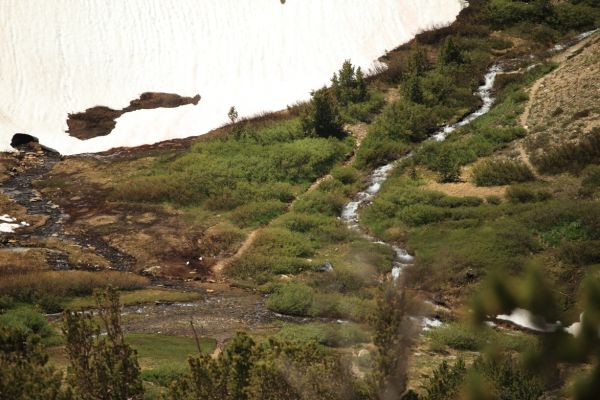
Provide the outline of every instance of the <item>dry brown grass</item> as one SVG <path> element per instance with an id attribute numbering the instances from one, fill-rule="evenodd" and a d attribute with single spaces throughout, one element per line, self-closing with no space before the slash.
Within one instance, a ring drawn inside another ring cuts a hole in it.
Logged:
<path id="1" fill-rule="evenodd" d="M 97 288 L 104 288 L 110 286 L 122 290 L 130 290 L 143 288 L 147 286 L 149 282 L 146 278 L 130 273 L 111 271 L 96 272 L 76 271 L 49 271 L 45 272 L 14 274 L 2 277 L 0 281 L 0 296 L 7 295 L 19 300 L 28 301 L 43 296 L 55 296 L 60 297 L 89 295 Z"/>
<path id="2" fill-rule="evenodd" d="M 3 276 L 18 273 L 22 273 L 45 270 L 49 268 L 46 261 L 46 253 L 44 249 L 32 248 L 34 249 L 19 249 L 15 250 L 7 249 L 0 249 L 0 277 Z"/>

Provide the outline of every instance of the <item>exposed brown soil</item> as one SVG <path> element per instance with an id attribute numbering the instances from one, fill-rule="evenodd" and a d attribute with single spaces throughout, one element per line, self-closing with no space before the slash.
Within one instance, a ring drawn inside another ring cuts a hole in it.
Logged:
<path id="1" fill-rule="evenodd" d="M 519 122 L 530 133 L 524 142 L 526 150 L 532 158 L 542 154 L 544 150 L 567 142 L 578 142 L 596 127 L 600 127 L 600 82 L 598 78 L 600 74 L 600 34 L 595 34 L 552 58 L 553 61 L 560 63 L 557 69 L 534 83 L 529 90 L 529 100 Z"/>
<path id="2" fill-rule="evenodd" d="M 116 125 L 116 119 L 126 113 L 142 109 L 173 108 L 190 104 L 197 105 L 200 100 L 200 94 L 193 97 L 184 97 L 176 94 L 153 92 L 146 92 L 141 95 L 139 99 L 132 100 L 129 106 L 120 110 L 116 110 L 103 106 L 96 106 L 88 109 L 84 112 L 69 114 L 67 119 L 68 131 L 70 135 L 80 139 L 85 140 L 99 136 L 109 135 Z"/>

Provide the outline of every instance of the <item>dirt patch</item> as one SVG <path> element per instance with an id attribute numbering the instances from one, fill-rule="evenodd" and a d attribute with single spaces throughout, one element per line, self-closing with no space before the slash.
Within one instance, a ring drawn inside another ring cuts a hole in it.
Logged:
<path id="1" fill-rule="evenodd" d="M 93 226 L 101 226 L 113 224 L 117 222 L 118 222 L 119 218 L 117 216 L 113 215 L 99 215 L 87 219 L 78 221 L 78 223 L 82 223 L 87 224 Z"/>
<path id="2" fill-rule="evenodd" d="M 151 304 L 129 307 L 125 307 L 124 325 L 125 329 L 132 332 L 153 333 L 157 332 L 176 335 L 191 336 L 190 320 L 192 320 L 200 335 L 214 338 L 221 343 L 242 329 L 255 333 L 275 329 L 274 323 L 280 318 L 264 306 L 264 297 L 254 292 L 230 287 L 224 284 L 199 284 L 194 287 L 204 292 L 203 298 L 199 301 L 167 304 Z"/>
<path id="3" fill-rule="evenodd" d="M 461 197 L 473 196 L 474 197 L 480 197 L 484 198 L 488 196 L 493 196 L 504 197 L 507 187 L 508 186 L 479 187 L 469 182 L 446 183 L 430 182 L 422 187 L 427 190 L 438 191 L 450 196 Z"/>
<path id="4" fill-rule="evenodd" d="M 529 100 L 519 121 L 530 133 L 524 142 L 526 150 L 532 158 L 539 156 L 547 149 L 562 144 L 570 142 L 577 142 L 595 128 L 600 126 L 600 57 L 600 35 L 596 34 L 552 58 L 552 60 L 561 64 L 556 70 L 535 82 L 529 90 Z"/>

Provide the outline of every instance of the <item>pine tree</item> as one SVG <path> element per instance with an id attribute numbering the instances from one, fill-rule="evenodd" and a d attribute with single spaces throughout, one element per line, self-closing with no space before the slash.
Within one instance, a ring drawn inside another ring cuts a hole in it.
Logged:
<path id="1" fill-rule="evenodd" d="M 47 366 L 48 356 L 44 352 L 38 335 L 31 335 L 21 330 L 15 330 L 0 326 L 0 400 L 30 400 L 34 399 L 55 400 L 68 400 L 73 399 L 70 389 L 62 384 L 62 374 L 51 367 Z"/>
<path id="2" fill-rule="evenodd" d="M 376 362 L 372 378 L 372 383 L 376 397 L 380 400 L 387 400 L 398 399 L 406 391 L 407 377 L 407 360 L 412 343 L 413 327 L 408 316 L 405 292 L 401 287 L 399 281 L 388 278 L 380 286 L 376 301 L 377 307 L 372 320 L 373 328 L 375 332 L 374 343 L 377 347 Z"/>
<path id="3" fill-rule="evenodd" d="M 414 75 L 410 75 L 404 84 L 404 90 L 406 98 L 415 103 L 423 104 L 424 98 L 423 91 L 421 85 L 421 79 L 418 75 L 412 74 Z"/>
<path id="4" fill-rule="evenodd" d="M 415 44 L 412 49 L 408 62 L 408 73 L 418 76 L 423 76 L 426 71 L 430 69 L 430 64 L 426 53 L 424 49 L 417 44 Z"/>
<path id="5" fill-rule="evenodd" d="M 364 73 L 360 67 L 358 67 L 356 71 L 356 96 L 355 101 L 359 102 L 367 100 L 368 95 L 367 86 L 365 79 Z"/>
<path id="6" fill-rule="evenodd" d="M 63 332 L 66 342 L 66 351 L 71 365 L 68 372 L 69 380 L 74 388 L 78 399 L 85 400 L 119 400 L 142 399 L 143 391 L 139 367 L 135 350 L 125 343 L 123 332 L 121 326 L 121 309 L 118 292 L 112 288 L 104 292 L 99 292 L 95 294 L 101 326 L 104 332 L 95 324 L 90 315 L 66 310 L 63 317 Z"/>
<path id="7" fill-rule="evenodd" d="M 442 65 L 456 64 L 460 64 L 465 62 L 464 58 L 460 49 L 454 41 L 452 37 L 448 37 L 444 42 L 441 48 L 440 53 L 439 60 Z"/>
<path id="8" fill-rule="evenodd" d="M 329 137 L 333 136 L 340 137 L 344 135 L 341 119 L 335 98 L 330 93 L 325 87 L 313 92 L 311 101 L 302 115 L 302 124 L 304 131 L 308 134 L 315 134 L 320 137 Z"/>
<path id="9" fill-rule="evenodd" d="M 332 90 L 339 104 L 344 105 L 365 101 L 368 97 L 366 81 L 362 70 L 359 66 L 356 70 L 349 60 L 346 60 L 339 71 L 333 75 L 331 80 L 332 86 Z"/>
<path id="10" fill-rule="evenodd" d="M 234 105 L 229 109 L 228 113 L 228 117 L 233 125 L 234 125 L 238 118 L 238 113 Z"/>
<path id="11" fill-rule="evenodd" d="M 447 150 L 443 150 L 441 154 L 439 155 L 437 163 L 436 168 L 439 174 L 439 182 L 444 183 L 457 182 L 460 178 L 460 166 L 458 162 L 454 160 L 454 158 L 451 153 Z"/>

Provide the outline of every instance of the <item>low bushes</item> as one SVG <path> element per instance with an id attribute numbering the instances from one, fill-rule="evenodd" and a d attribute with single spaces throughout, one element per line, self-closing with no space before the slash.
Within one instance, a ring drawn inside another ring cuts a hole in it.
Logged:
<path id="1" fill-rule="evenodd" d="M 553 196 L 550 193 L 544 190 L 539 190 L 531 188 L 525 186 L 513 185 L 508 188 L 506 192 L 506 196 L 508 200 L 512 203 L 521 203 L 536 202 L 548 200 Z"/>
<path id="2" fill-rule="evenodd" d="M 491 186 L 504 185 L 517 182 L 526 182 L 535 180 L 535 176 L 529 167 L 524 163 L 520 161 L 510 160 L 490 160 L 476 165 L 473 169 L 472 174 L 474 182 L 478 186 Z"/>
<path id="3" fill-rule="evenodd" d="M 337 167 L 332 170 L 331 175 L 336 179 L 346 185 L 352 184 L 356 182 L 360 179 L 360 172 L 354 168 L 349 166 L 344 166 L 340 167 Z"/>
<path id="4" fill-rule="evenodd" d="M 591 164 L 600 164 L 600 128 L 595 128 L 591 133 L 583 138 L 580 142 L 574 143 L 567 143 L 557 147 L 546 150 L 543 154 L 533 157 L 532 161 L 541 173 L 554 174 L 565 172 L 577 173 L 583 170 L 587 166 Z"/>
<path id="5" fill-rule="evenodd" d="M 279 313 L 291 315 L 306 316 L 313 305 L 314 298 L 313 300 L 314 293 L 312 289 L 307 286 L 297 283 L 290 283 L 277 289 L 274 293 L 270 295 L 267 301 L 267 307 L 272 310 Z"/>
<path id="6" fill-rule="evenodd" d="M 34 334 L 38 335 L 42 338 L 46 338 L 54 334 L 54 332 L 44 317 L 41 313 L 28 306 L 23 306 L 9 310 L 2 314 L 0 314 L 0 325 L 11 330 L 15 330 L 25 335 L 29 335 Z"/>
<path id="7" fill-rule="evenodd" d="M 484 356 L 479 356 L 471 366 L 467 367 L 463 360 L 459 360 L 451 367 L 445 360 L 438 366 L 424 386 L 425 392 L 424 400 L 453 400 L 461 393 L 466 394 L 468 398 L 496 398 L 506 400 L 536 400 L 541 396 L 546 387 L 542 378 L 534 371 L 523 366 L 518 360 L 507 354 L 500 354 L 493 357 L 488 355 Z"/>
<path id="8" fill-rule="evenodd" d="M 249 123 L 239 123 L 238 134 L 225 136 L 219 140 L 199 141 L 191 149 L 176 157 L 162 157 L 135 176 L 128 176 L 115 187 L 113 199 L 124 201 L 161 203 L 169 202 L 179 205 L 201 205 L 213 211 L 228 211 L 250 203 L 270 201 L 289 202 L 294 196 L 293 185 L 306 184 L 327 173 L 334 164 L 348 155 L 352 148 L 352 139 L 320 138 L 303 133 L 298 118 L 285 121 L 281 121 L 257 127 Z"/>
<path id="9" fill-rule="evenodd" d="M 276 200 L 269 201 L 248 203 L 237 208 L 230 213 L 230 219 L 240 227 L 250 227 L 265 224 L 279 215 L 285 210 L 286 205 L 280 201 Z"/>
<path id="10" fill-rule="evenodd" d="M 293 325 L 289 324 L 284 326 L 277 334 L 277 337 L 285 341 L 295 342 L 299 341 L 304 342 L 317 342 L 323 345 L 331 347 L 348 347 L 360 343 L 364 343 L 370 341 L 370 334 L 358 325 L 353 323 L 332 324 L 320 323 L 311 323 L 309 324 Z"/>
<path id="11" fill-rule="evenodd" d="M 348 199 L 343 194 L 336 191 L 332 192 L 324 192 L 319 190 L 315 190 L 297 201 L 294 205 L 293 210 L 302 213 L 322 214 L 330 216 L 339 216 L 341 213 Z"/>
<path id="12" fill-rule="evenodd" d="M 536 345 L 536 339 L 526 335 L 517 333 L 513 334 L 506 334 L 499 332 L 487 327 L 474 327 L 462 322 L 446 324 L 440 327 L 430 330 L 427 334 L 431 341 L 430 345 L 434 351 L 444 351 L 446 346 L 457 350 L 470 351 L 481 351 L 487 346 L 495 346 L 505 350 L 524 351 L 529 350 Z"/>
<path id="13" fill-rule="evenodd" d="M 335 293 L 326 293 L 320 292 L 306 285 L 299 283 L 288 283 L 276 286 L 272 294 L 270 294 L 267 300 L 267 307 L 276 312 L 289 315 L 351 319 L 355 321 L 366 321 L 371 313 L 374 305 L 372 301 L 352 296 Z"/>
<path id="14" fill-rule="evenodd" d="M 244 239 L 244 234 L 240 229 L 230 224 L 222 223 L 214 226 L 205 231 L 202 237 L 198 242 L 200 251 L 207 256 L 216 256 L 223 253 L 230 254 L 234 252 Z"/>
<path id="15" fill-rule="evenodd" d="M 593 198 L 600 193 L 600 165 L 593 165 L 586 168 L 582 173 L 583 177 L 580 188 L 579 192 L 580 196 L 585 197 Z"/>

